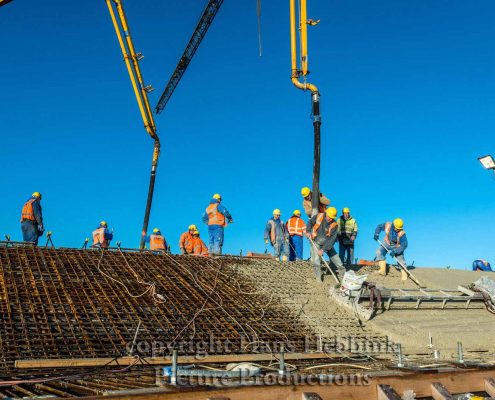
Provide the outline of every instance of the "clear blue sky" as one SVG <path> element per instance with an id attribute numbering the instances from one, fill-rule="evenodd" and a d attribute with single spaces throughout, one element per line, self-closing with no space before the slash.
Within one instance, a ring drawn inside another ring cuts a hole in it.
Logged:
<path id="1" fill-rule="evenodd" d="M 355 255 L 372 259 L 376 246 L 372 239 L 375 224 L 400 216 L 404 219 L 410 245 L 406 257 L 417 265 L 467 267 L 475 257 L 495 261 L 493 241 L 495 178 L 478 163 L 477 156 L 495 152 L 495 4 L 492 0 L 346 1 L 310 0 L 308 16 L 322 21 L 309 31 L 311 79 L 322 92 L 322 188 L 338 209 L 348 205 L 361 226 Z M 46 228 L 53 231 L 56 246 L 79 246 L 101 219 L 107 220 L 124 247 L 138 246 L 147 191 L 152 144 L 144 129 L 104 0 L 84 2 L 17 0 L 0 9 L 0 36 L 3 42 L 0 69 L 0 159 L 2 163 L 0 207 L 0 231 L 20 240 L 19 214 L 23 202 L 34 191 L 42 191 Z M 275 206 L 283 211 L 282 219 L 301 206 L 300 188 L 311 184 L 313 148 L 309 94 L 295 89 L 290 83 L 289 18 L 287 1 L 262 1 L 263 58 L 259 58 L 255 0 L 226 0 L 165 112 L 155 118 L 163 146 L 150 225 L 160 227 L 176 252 L 179 235 L 191 223 L 197 223 L 205 240 L 208 234 L 200 218 L 212 194 L 220 192 L 236 223 L 226 229 L 226 252 L 264 251 L 263 229 Z M 155 105 L 193 30 L 203 6 L 203 1 L 162 2 L 149 0 L 126 0 L 125 5 L 136 47 L 146 57 L 140 62 L 146 83 L 156 87 L 149 100 Z"/>

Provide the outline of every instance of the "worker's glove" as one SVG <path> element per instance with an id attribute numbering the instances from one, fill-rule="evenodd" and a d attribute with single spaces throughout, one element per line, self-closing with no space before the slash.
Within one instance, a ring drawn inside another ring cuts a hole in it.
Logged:
<path id="1" fill-rule="evenodd" d="M 374 235 L 374 240 L 377 241 L 378 241 L 379 237 L 379 235 L 377 234 Z"/>
<path id="2" fill-rule="evenodd" d="M 355 241 L 356 236 L 355 238 L 355 236 L 351 236 L 351 240 L 354 241 Z"/>
<path id="3" fill-rule="evenodd" d="M 392 249 L 389 253 L 389 254 L 391 257 L 395 257 L 396 255 L 394 251 Z"/>
<path id="4" fill-rule="evenodd" d="M 269 240 L 267 239 L 265 239 L 265 244 L 269 244 Z"/>

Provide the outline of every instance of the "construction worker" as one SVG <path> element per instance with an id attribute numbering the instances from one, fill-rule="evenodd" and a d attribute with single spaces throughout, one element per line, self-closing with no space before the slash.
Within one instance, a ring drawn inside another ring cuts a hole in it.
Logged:
<path id="1" fill-rule="evenodd" d="M 163 252 L 167 251 L 168 247 L 165 237 L 161 234 L 161 232 L 159 228 L 154 228 L 152 234 L 148 236 L 145 236 L 144 239 L 146 243 L 150 243 L 150 250 L 155 251 L 159 251 Z"/>
<path id="2" fill-rule="evenodd" d="M 193 255 L 202 256 L 207 256 L 209 255 L 207 246 L 205 244 L 200 237 L 200 233 L 197 229 L 193 231 L 192 237 Z"/>
<path id="3" fill-rule="evenodd" d="M 107 222 L 101 221 L 97 229 L 92 232 L 93 242 L 92 247 L 108 248 L 110 246 L 110 242 L 113 238 L 113 233 L 108 230 Z"/>
<path id="4" fill-rule="evenodd" d="M 289 239 L 284 222 L 280 219 L 281 213 L 279 209 L 275 209 L 273 212 L 273 217 L 269 219 L 266 225 L 264 233 L 265 244 L 271 243 L 273 247 L 274 251 L 274 257 L 279 261 L 281 256 L 283 261 L 287 261 L 289 254 Z"/>
<path id="5" fill-rule="evenodd" d="M 196 225 L 192 224 L 188 226 L 188 231 L 181 234 L 179 242 L 179 247 L 181 254 L 192 254 L 193 252 L 193 235 L 196 230 L 197 232 L 197 228 Z"/>
<path id="6" fill-rule="evenodd" d="M 203 216 L 203 222 L 208 223 L 208 228 L 210 247 L 209 247 L 211 255 L 222 255 L 222 248 L 224 240 L 224 228 L 229 223 L 234 223 L 231 215 L 224 206 L 220 204 L 222 200 L 221 194 L 214 194 Z"/>
<path id="7" fill-rule="evenodd" d="M 306 232 L 306 224 L 300 216 L 301 214 L 300 210 L 294 210 L 293 215 L 289 219 L 286 224 L 286 228 L 289 235 L 289 261 L 303 260 L 303 237 Z"/>
<path id="8" fill-rule="evenodd" d="M 358 232 L 358 226 L 356 221 L 350 214 L 350 209 L 346 207 L 342 209 L 342 214 L 338 222 L 339 255 L 340 259 L 346 264 L 349 265 L 353 263 L 354 257 L 354 245 Z"/>
<path id="9" fill-rule="evenodd" d="M 23 238 L 23 242 L 31 242 L 37 245 L 38 243 L 38 238 L 43 235 L 44 230 L 43 226 L 42 209 L 40 202 L 41 202 L 42 196 L 39 192 L 34 192 L 30 198 L 26 202 L 23 206 L 20 219 Z"/>
<path id="10" fill-rule="evenodd" d="M 396 259 L 404 268 L 408 268 L 404 256 L 404 252 L 408 245 L 407 237 L 403 229 L 404 223 L 402 219 L 397 218 L 392 222 L 387 222 L 380 224 L 376 227 L 374 237 L 375 241 L 379 241 L 379 236 L 382 231 L 385 231 L 384 243 L 376 250 L 376 261 L 378 262 L 379 270 L 379 274 L 386 276 L 388 274 L 386 260 L 387 249 L 389 255 L 396 258 Z M 408 275 L 401 267 L 401 280 L 407 280 Z"/>
<path id="11" fill-rule="evenodd" d="M 490 264 L 488 261 L 479 259 L 480 260 L 475 260 L 472 265 L 472 270 L 474 271 L 478 271 L 493 272 Z"/>
<path id="12" fill-rule="evenodd" d="M 337 210 L 335 207 L 330 207 L 324 211 L 326 212 L 321 212 L 311 218 L 308 222 L 306 228 L 306 235 L 314 248 L 311 259 L 314 269 L 316 279 L 319 283 L 323 281 L 323 272 L 321 268 L 321 258 L 325 252 L 331 261 L 338 270 L 345 270 L 341 260 L 339 256 L 333 247 L 338 235 Z"/>
<path id="13" fill-rule="evenodd" d="M 303 198 L 303 207 L 306 214 L 310 219 L 313 215 L 312 210 L 312 190 L 308 187 L 303 187 L 301 190 L 301 194 Z M 330 200 L 320 192 L 320 196 L 319 213 L 324 212 L 326 208 L 330 205 Z"/>

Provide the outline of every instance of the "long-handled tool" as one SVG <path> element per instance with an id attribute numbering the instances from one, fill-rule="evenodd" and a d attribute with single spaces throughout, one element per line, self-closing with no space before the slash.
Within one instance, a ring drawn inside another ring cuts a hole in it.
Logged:
<path id="1" fill-rule="evenodd" d="M 396 255 L 392 255 L 392 256 L 399 266 L 400 266 L 402 270 L 406 272 L 410 279 L 419 286 L 421 287 L 422 286 L 417 279 L 407 268 L 407 267 L 402 264 L 395 256 Z M 377 241 L 381 246 L 382 248 L 386 250 L 387 253 L 391 252 L 390 251 L 378 238 Z"/>
<path id="2" fill-rule="evenodd" d="M 308 237 L 308 239 L 312 245 L 315 251 L 323 262 L 324 264 L 331 273 L 337 283 L 341 283 L 340 282 L 338 278 L 328 264 L 324 258 L 323 255 L 319 255 L 318 251 L 320 250 L 318 248 L 312 239 Z"/>

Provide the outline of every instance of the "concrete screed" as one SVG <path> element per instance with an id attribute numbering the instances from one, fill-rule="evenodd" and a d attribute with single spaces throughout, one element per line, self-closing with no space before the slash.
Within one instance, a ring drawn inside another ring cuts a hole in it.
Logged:
<path id="1" fill-rule="evenodd" d="M 455 356 L 458 341 L 462 342 L 466 360 L 470 357 L 470 351 L 474 351 L 474 358 L 479 359 L 493 351 L 493 333 L 495 329 L 495 316 L 485 310 L 483 303 L 473 303 L 473 309 L 466 310 L 462 304 L 450 309 L 429 309 L 426 303 L 423 309 L 415 310 L 412 306 L 408 309 L 391 309 L 377 315 L 361 327 L 353 314 L 339 306 L 328 296 L 328 289 L 336 284 L 330 275 L 325 276 L 325 281 L 320 284 L 316 282 L 309 262 L 286 263 L 264 262 L 259 261 L 248 265 L 242 265 L 238 272 L 244 273 L 252 279 L 262 292 L 275 297 L 288 306 L 317 334 L 321 334 L 324 338 L 353 336 L 360 337 L 373 337 L 388 336 L 391 342 L 400 342 L 405 353 L 414 354 L 428 354 L 429 335 L 431 332 L 434 348 L 439 349 L 442 358 L 449 359 Z M 416 268 L 412 271 L 424 287 L 431 289 L 457 289 L 458 285 L 468 285 L 484 275 L 491 277 L 491 273 L 434 268 Z M 369 273 L 368 280 L 390 288 L 418 288 L 411 280 L 405 282 L 400 280 L 400 272 L 391 267 L 388 276 L 384 277 L 377 273 L 377 267 L 353 268 L 359 273 Z"/>

